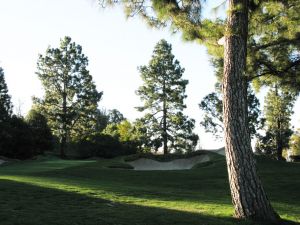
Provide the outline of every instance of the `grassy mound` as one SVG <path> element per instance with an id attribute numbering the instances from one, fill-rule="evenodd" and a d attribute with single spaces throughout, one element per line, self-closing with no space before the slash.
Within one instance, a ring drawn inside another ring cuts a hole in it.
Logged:
<path id="1" fill-rule="evenodd" d="M 160 224 L 167 225 L 179 225 L 183 224 L 196 225 L 252 225 L 251 221 L 242 221 L 234 219 L 224 157 L 222 159 L 217 157 L 211 163 L 198 169 L 181 171 L 139 171 L 107 168 L 122 162 L 122 158 L 107 160 L 75 160 L 43 159 L 16 163 L 0 167 L 0 225 L 6 225 L 99 225 L 156 225 Z M 258 157 L 258 165 L 259 173 L 272 204 L 282 217 L 300 223 L 300 182 L 299 178 L 300 170 L 300 164 L 280 162 Z"/>

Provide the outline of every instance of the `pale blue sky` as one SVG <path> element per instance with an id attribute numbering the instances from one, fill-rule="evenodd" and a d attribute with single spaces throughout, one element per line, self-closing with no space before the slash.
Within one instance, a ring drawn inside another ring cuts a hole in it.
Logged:
<path id="1" fill-rule="evenodd" d="M 199 126 L 202 114 L 197 105 L 203 97 L 214 89 L 215 78 L 205 48 L 195 43 L 183 43 L 179 34 L 171 36 L 167 30 L 161 31 L 150 29 L 138 18 L 126 20 L 122 10 L 118 8 L 104 10 L 99 8 L 93 0 L 0 0 L 0 26 L 1 30 L 0 41 L 0 65 L 4 70 L 7 84 L 15 106 L 21 105 L 22 113 L 25 114 L 31 108 L 31 96 L 41 96 L 43 92 L 39 81 L 35 73 L 38 53 L 43 54 L 48 46 L 57 47 L 61 38 L 67 35 L 83 47 L 83 53 L 89 57 L 89 69 L 99 90 L 104 92 L 103 98 L 99 105 L 108 109 L 116 108 L 132 121 L 139 116 L 134 107 L 140 105 L 140 101 L 134 91 L 142 84 L 136 67 L 147 64 L 150 59 L 154 45 L 163 38 L 173 45 L 173 53 L 185 69 L 184 78 L 190 80 L 187 89 L 187 114 L 196 120 L 197 126 L 196 130 L 200 137 L 201 145 L 205 148 L 212 148 L 221 147 L 222 143 L 214 141 L 212 137 L 204 132 Z"/>

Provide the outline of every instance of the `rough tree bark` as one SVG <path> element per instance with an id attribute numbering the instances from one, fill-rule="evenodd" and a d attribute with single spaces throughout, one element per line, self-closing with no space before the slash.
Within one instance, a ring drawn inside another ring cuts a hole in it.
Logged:
<path id="1" fill-rule="evenodd" d="M 248 0 L 230 0 L 229 5 L 230 9 L 228 17 L 227 28 L 225 35 L 224 64 L 223 93 L 223 114 L 225 130 L 225 143 L 227 166 L 232 199 L 235 210 L 235 216 L 239 218 L 245 218 L 249 219 L 267 221 L 276 223 L 280 218 L 273 209 L 266 195 L 256 171 L 254 156 L 251 147 L 251 142 L 247 122 L 247 110 L 245 94 L 245 90 L 246 86 L 244 81 L 245 77 L 246 57 L 246 51 L 248 24 Z"/>

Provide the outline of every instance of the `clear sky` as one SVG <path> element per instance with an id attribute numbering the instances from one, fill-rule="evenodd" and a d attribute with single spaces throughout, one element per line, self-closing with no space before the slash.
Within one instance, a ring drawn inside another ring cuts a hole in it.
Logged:
<path id="1" fill-rule="evenodd" d="M 23 115 L 31 108 L 31 96 L 37 96 L 41 97 L 43 93 L 41 85 L 35 73 L 38 54 L 44 54 L 48 46 L 57 47 L 61 38 L 68 35 L 78 44 L 82 45 L 84 54 L 89 57 L 89 69 L 99 90 L 104 92 L 103 98 L 99 104 L 100 108 L 111 109 L 115 108 L 121 111 L 129 120 L 133 120 L 140 115 L 133 107 L 141 105 L 139 98 L 135 95 L 135 91 L 140 86 L 141 82 L 137 67 L 141 65 L 146 65 L 150 59 L 154 46 L 160 39 L 164 38 L 173 45 L 173 53 L 185 69 L 184 78 L 190 80 L 187 89 L 187 108 L 186 113 L 191 117 L 196 119 L 197 127 L 196 131 L 199 135 L 202 148 L 213 148 L 222 147 L 222 143 L 216 141 L 210 135 L 205 133 L 199 126 L 202 115 L 198 105 L 203 97 L 214 90 L 215 78 L 205 48 L 195 43 L 184 43 L 179 34 L 171 35 L 168 30 L 159 31 L 148 28 L 139 18 L 126 19 L 120 8 L 108 9 L 100 9 L 94 0 L 0 0 L 0 26 L 1 30 L 0 41 L 0 66 L 4 69 L 6 81 L 16 109 L 20 108 Z M 212 1 L 217 5 L 219 1 Z"/>

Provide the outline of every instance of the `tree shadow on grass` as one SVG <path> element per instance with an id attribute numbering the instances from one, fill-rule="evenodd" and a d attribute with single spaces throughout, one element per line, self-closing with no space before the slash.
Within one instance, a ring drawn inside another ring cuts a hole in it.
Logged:
<path id="1" fill-rule="evenodd" d="M 54 205 L 53 201 L 65 204 L 68 209 L 68 199 L 74 195 L 74 201 L 69 203 L 70 206 L 68 211 L 61 207 L 57 210 L 62 215 L 77 214 L 76 211 L 80 211 L 78 215 L 88 215 L 90 222 L 82 223 L 78 217 L 74 223 L 68 223 L 68 220 L 72 221 L 72 215 L 65 223 L 55 223 L 51 220 L 51 224 L 88 224 L 139 224 L 143 225 L 154 224 L 216 224 L 220 225 L 225 224 L 250 224 L 237 221 L 229 217 L 221 217 L 189 212 L 184 212 L 176 210 L 184 207 L 184 204 L 188 204 L 194 209 L 201 204 L 212 204 L 212 208 L 208 211 L 216 210 L 218 212 L 224 208 L 231 206 L 231 201 L 227 176 L 225 166 L 215 167 L 213 171 L 209 168 L 201 168 L 201 170 L 181 171 L 136 171 L 104 169 L 97 163 L 92 163 L 82 166 L 68 167 L 70 168 L 58 167 L 54 161 L 54 168 L 44 170 L 40 170 L 39 166 L 33 170 L 29 171 L 24 168 L 23 174 L 13 168 L 7 171 L 3 171 L 4 174 L 13 175 L 25 175 L 29 180 L 32 179 L 66 185 L 72 187 L 67 191 L 32 186 L 29 184 L 22 184 L 11 181 L 5 181 L 14 183 L 18 186 L 23 186 L 30 190 L 37 188 L 54 196 L 53 192 L 57 192 L 60 197 L 48 202 Z M 274 189 L 273 185 L 279 185 L 274 181 L 268 181 L 266 187 L 273 187 L 268 192 L 271 196 L 275 195 L 276 208 L 282 214 L 290 215 L 292 211 L 295 219 L 297 216 L 299 205 L 299 195 L 292 196 L 295 198 L 288 199 L 280 193 L 277 187 Z M 161 202 L 155 207 L 150 207 L 125 204 L 117 204 L 101 199 L 103 192 L 108 192 L 123 199 L 129 197 L 127 202 L 137 202 L 129 198 L 139 199 L 143 201 Z M 158 207 L 166 203 L 172 200 L 173 210 Z M 76 193 L 76 186 L 89 191 L 84 195 Z M 82 204 L 81 202 L 86 202 L 84 209 L 76 206 Z M 108 209 L 108 216 L 105 220 L 101 219 Z M 100 200 L 105 201 L 104 206 L 98 204 Z M 128 217 L 132 223 L 123 220 Z M 33 191 L 35 197 L 39 191 Z M 46 218 L 50 214 L 46 213 L 43 218 Z M 41 201 L 41 205 L 45 205 L 45 201 Z M 3 187 L 0 184 L 0 194 Z M 31 200 L 35 203 L 37 198 Z M 15 196 L 20 196 L 18 191 Z M 66 201 L 63 196 L 68 196 Z M 42 209 L 36 208 L 37 212 Z M 40 224 L 38 223 L 27 223 L 30 224 Z M 92 202 L 96 202 L 94 207 Z M 174 207 L 174 203 L 179 205 Z M 223 213 L 223 215 L 228 215 L 228 213 Z M 84 214 L 85 211 L 90 211 Z M 145 214 L 141 216 L 138 214 Z"/>
<path id="2" fill-rule="evenodd" d="M 0 224 L 3 225 L 181 225 L 238 225 L 251 225 L 255 224 L 248 221 L 242 221 L 232 218 L 207 215 L 200 213 L 194 213 L 167 209 L 154 207 L 148 207 L 136 205 L 115 203 L 110 201 L 95 197 L 86 196 L 81 194 L 48 188 L 40 187 L 8 180 L 0 179 Z"/>

